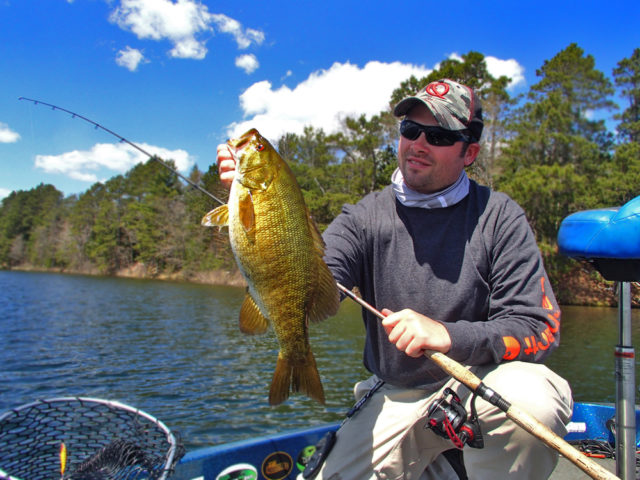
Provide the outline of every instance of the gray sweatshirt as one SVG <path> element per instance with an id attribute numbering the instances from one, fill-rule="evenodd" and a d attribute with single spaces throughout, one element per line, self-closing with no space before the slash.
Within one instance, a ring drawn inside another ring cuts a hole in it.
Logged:
<path id="1" fill-rule="evenodd" d="M 325 260 L 337 281 L 349 288 L 357 286 L 365 300 L 380 310 L 385 307 L 393 311 L 409 308 L 444 323 L 453 342 L 448 356 L 466 365 L 480 365 L 512 360 L 539 362 L 559 344 L 560 313 L 533 234 L 522 209 L 505 194 L 495 192 L 472 181 L 468 196 L 453 206 L 435 209 L 407 207 L 398 202 L 391 187 L 368 195 L 355 205 L 346 205 L 322 236 L 327 244 Z M 411 358 L 390 343 L 378 318 L 363 310 L 366 333 L 364 366 L 390 384 L 405 387 L 437 389 L 447 376 L 427 358 Z"/>

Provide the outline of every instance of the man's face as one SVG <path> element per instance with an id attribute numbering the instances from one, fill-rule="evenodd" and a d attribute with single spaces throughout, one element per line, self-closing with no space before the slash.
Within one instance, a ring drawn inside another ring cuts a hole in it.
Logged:
<path id="1" fill-rule="evenodd" d="M 434 146 L 427 143 L 424 132 L 421 132 L 419 137 L 412 141 L 400 135 L 398 146 L 398 163 L 406 185 L 413 190 L 422 193 L 432 193 L 440 191 L 455 183 L 464 168 L 472 164 L 479 151 L 479 144 L 472 143 L 462 155 L 464 142 L 458 142 L 450 146 Z M 420 124 L 437 126 L 438 124 L 433 115 L 424 104 L 418 104 L 409 111 L 406 118 Z"/>

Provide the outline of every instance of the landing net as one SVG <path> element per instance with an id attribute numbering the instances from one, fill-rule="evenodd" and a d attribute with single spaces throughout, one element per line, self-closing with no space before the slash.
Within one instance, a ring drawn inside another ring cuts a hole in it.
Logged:
<path id="1" fill-rule="evenodd" d="M 113 480 L 165 480 L 185 451 L 183 446 L 162 422 L 144 412 L 118 402 L 86 397 L 63 397 L 38 401 L 18 407 L 0 415 L 0 480 Z"/>

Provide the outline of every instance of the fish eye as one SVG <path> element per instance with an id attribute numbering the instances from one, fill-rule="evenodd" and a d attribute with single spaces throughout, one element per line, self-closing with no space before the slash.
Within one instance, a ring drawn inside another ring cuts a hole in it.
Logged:
<path id="1" fill-rule="evenodd" d="M 256 150 L 259 152 L 263 151 L 265 148 L 266 147 L 262 144 L 257 144 L 256 146 Z"/>

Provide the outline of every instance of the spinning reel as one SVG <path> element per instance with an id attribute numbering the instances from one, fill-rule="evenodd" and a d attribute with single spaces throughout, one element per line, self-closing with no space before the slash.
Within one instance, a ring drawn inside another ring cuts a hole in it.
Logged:
<path id="1" fill-rule="evenodd" d="M 439 436 L 450 439 L 458 449 L 462 449 L 465 444 L 473 448 L 483 448 L 484 444 L 479 424 L 475 407 L 476 394 L 473 395 L 471 405 L 472 415 L 468 416 L 466 411 L 459 398 L 453 390 L 446 388 L 442 397 L 434 401 L 430 406 L 428 410 L 428 419 L 425 428 L 430 429 Z"/>

